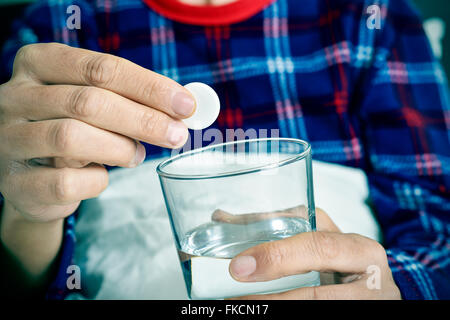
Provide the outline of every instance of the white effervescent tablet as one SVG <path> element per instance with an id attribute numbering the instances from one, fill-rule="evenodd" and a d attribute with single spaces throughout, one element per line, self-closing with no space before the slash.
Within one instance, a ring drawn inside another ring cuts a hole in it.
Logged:
<path id="1" fill-rule="evenodd" d="M 208 127 L 215 122 L 219 114 L 220 110 L 220 101 L 218 96 L 214 90 L 209 86 L 203 83 L 198 82 L 194 82 L 188 84 L 184 86 L 193 95 L 196 102 L 196 107 L 195 111 L 192 116 L 188 118 L 183 120 L 187 127 L 191 129 L 196 130 L 204 129 Z"/>

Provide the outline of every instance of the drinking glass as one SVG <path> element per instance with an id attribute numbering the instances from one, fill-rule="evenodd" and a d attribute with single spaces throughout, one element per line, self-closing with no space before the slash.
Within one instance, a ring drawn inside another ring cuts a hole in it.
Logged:
<path id="1" fill-rule="evenodd" d="M 274 293 L 304 286 L 320 285 L 319 273 L 314 271 L 304 274 L 289 276 L 270 281 L 246 283 L 234 280 L 229 273 L 229 266 L 231 259 L 246 249 L 265 242 L 283 239 L 304 232 L 312 232 L 316 230 L 311 160 L 311 148 L 309 143 L 298 139 L 278 138 L 268 138 L 236 141 L 211 146 L 182 153 L 160 163 L 157 169 L 189 297 L 193 299 L 220 299 L 252 294 Z"/>

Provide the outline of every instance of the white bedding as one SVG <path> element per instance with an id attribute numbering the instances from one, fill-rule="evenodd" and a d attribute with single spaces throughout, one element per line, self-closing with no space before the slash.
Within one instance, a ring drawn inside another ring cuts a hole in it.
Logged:
<path id="1" fill-rule="evenodd" d="M 82 294 L 70 294 L 68 299 L 188 299 L 166 211 L 158 178 L 155 169 L 160 160 L 147 162 L 137 168 L 131 169 L 118 169 L 110 172 L 110 185 L 98 198 L 85 201 L 81 205 L 79 218 L 76 225 L 77 245 L 75 255 L 76 262 L 81 268 Z M 325 210 L 343 232 L 354 232 L 379 240 L 380 230 L 369 208 L 365 202 L 368 196 L 367 182 L 364 173 L 360 170 L 314 161 L 313 166 L 316 206 Z"/>

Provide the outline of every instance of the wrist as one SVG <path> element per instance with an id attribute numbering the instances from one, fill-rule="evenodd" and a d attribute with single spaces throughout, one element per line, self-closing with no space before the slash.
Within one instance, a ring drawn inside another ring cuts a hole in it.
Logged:
<path id="1" fill-rule="evenodd" d="M 62 228 L 64 220 L 63 218 L 50 221 L 34 221 L 26 217 L 19 211 L 8 201 L 4 199 L 3 205 L 0 209 L 0 236 L 3 243 L 4 237 L 8 237 L 8 235 L 14 231 L 17 231 L 17 228 L 29 230 L 31 229 L 38 230 L 42 232 L 52 232 L 61 228 Z"/>
<path id="2" fill-rule="evenodd" d="M 29 220 L 17 210 L 5 198 L 0 218 L 0 240 L 3 246 L 17 262 L 26 274 L 33 279 L 38 279 L 45 275 L 58 254 L 62 240 L 64 219 L 60 219 L 47 222 L 38 222 Z"/>

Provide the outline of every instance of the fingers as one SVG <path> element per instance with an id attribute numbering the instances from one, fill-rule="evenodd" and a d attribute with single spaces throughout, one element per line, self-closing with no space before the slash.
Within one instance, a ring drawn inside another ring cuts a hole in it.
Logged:
<path id="1" fill-rule="evenodd" d="M 72 168 L 81 168 L 87 166 L 90 162 L 91 161 L 83 160 L 77 160 L 66 158 L 34 158 L 27 161 L 28 165 L 35 166 L 47 166 L 57 168 L 71 167 Z"/>
<path id="2" fill-rule="evenodd" d="M 271 212 L 252 213 L 244 214 L 232 214 L 220 209 L 215 210 L 212 215 L 212 221 L 228 223 L 233 224 L 246 224 L 253 223 L 258 221 L 270 219 L 283 217 L 292 218 L 302 218 L 306 219 L 307 217 L 305 206 L 299 206 L 283 210 Z"/>
<path id="3" fill-rule="evenodd" d="M 212 221 L 234 224 L 247 224 L 263 220 L 283 217 L 290 218 L 299 218 L 308 219 L 306 208 L 304 205 L 299 206 L 283 210 L 268 212 L 241 214 L 232 214 L 221 209 L 215 210 L 212 215 Z M 323 210 L 316 208 L 316 213 L 317 229 L 321 231 L 341 232 L 331 219 Z"/>
<path id="4" fill-rule="evenodd" d="M 263 295 L 254 295 L 232 298 L 238 300 L 364 300 L 378 297 L 366 288 L 365 281 L 360 280 L 348 284 L 330 285 L 300 288 L 280 293 Z"/>
<path id="5" fill-rule="evenodd" d="M 319 231 L 302 233 L 286 239 L 264 243 L 244 251 L 234 258 L 230 264 L 230 274 L 237 280 L 245 282 L 252 281 L 264 281 L 276 279 L 284 276 L 305 273 L 311 271 L 335 271 L 345 273 L 358 273 L 365 272 L 368 264 L 377 264 L 384 267 L 387 263 L 386 255 L 382 246 L 375 241 L 356 234 L 345 234 Z"/>
<path id="6" fill-rule="evenodd" d="M 14 195 L 18 196 L 22 199 L 18 199 L 19 203 L 26 202 L 53 205 L 64 205 L 95 197 L 99 195 L 106 187 L 108 183 L 108 175 L 105 168 L 95 163 L 83 168 L 62 168 L 38 167 L 30 168 L 16 172 L 12 175 L 4 177 L 3 185 L 2 189 L 10 201 L 16 200 Z M 28 197 L 21 197 L 24 193 Z"/>
<path id="7" fill-rule="evenodd" d="M 19 114 L 26 114 L 29 120 L 45 120 L 59 118 L 74 118 L 85 122 L 97 127 L 152 144 L 170 148 L 177 148 L 183 145 L 188 137 L 188 130 L 182 121 L 173 119 L 169 115 L 136 102 L 104 89 L 94 87 L 61 85 L 44 86 L 40 85 L 27 85 L 27 95 L 16 96 L 16 101 L 10 103 L 9 110 L 14 110 Z"/>
<path id="8" fill-rule="evenodd" d="M 71 84 L 92 86 L 107 89 L 144 105 L 152 107 L 177 118 L 186 118 L 194 112 L 195 106 L 195 101 L 192 95 L 183 87 L 173 80 L 141 67 L 125 59 L 111 55 L 96 52 L 55 43 L 40 43 L 26 46 L 20 49 L 15 60 L 15 74 L 21 71 L 27 73 L 29 77 L 45 84 Z"/>
<path id="9" fill-rule="evenodd" d="M 319 208 L 316 208 L 316 220 L 317 230 L 322 231 L 336 232 L 340 233 L 341 231 L 332 220 L 328 215 L 326 212 Z"/>
<path id="10" fill-rule="evenodd" d="M 145 159 L 145 148 L 133 140 L 126 137 L 91 126 L 81 121 L 70 119 L 53 120 L 14 124 L 8 127 L 0 127 L 0 136 L 9 136 L 0 145 L 1 154 L 16 160 L 26 160 L 35 158 L 60 157 L 82 161 L 88 161 L 112 166 L 135 167 Z M 1 132 L 4 130 L 8 132 Z"/>
<path id="11" fill-rule="evenodd" d="M 357 279 L 349 283 L 317 286 L 311 287 L 304 287 L 280 293 L 270 294 L 254 295 L 232 298 L 234 300 L 376 300 L 380 300 L 384 299 L 389 300 L 396 300 L 401 299 L 401 294 L 393 279 L 384 279 L 379 288 L 373 288 L 368 285 L 369 278 L 367 274 L 363 275 L 359 275 Z"/>

